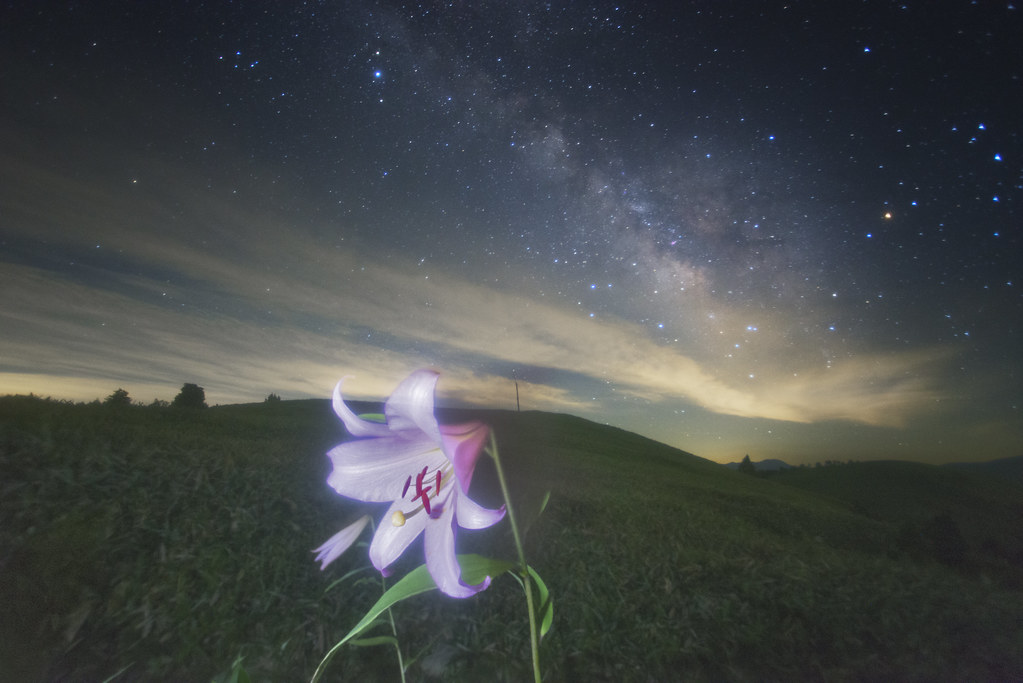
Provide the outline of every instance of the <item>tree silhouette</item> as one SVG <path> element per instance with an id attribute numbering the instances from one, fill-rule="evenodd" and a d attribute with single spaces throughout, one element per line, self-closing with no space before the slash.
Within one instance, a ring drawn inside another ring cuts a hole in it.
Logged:
<path id="1" fill-rule="evenodd" d="M 172 407 L 189 408 L 206 408 L 205 396 L 204 389 L 193 383 L 185 383 L 179 393 L 172 402 Z"/>
<path id="2" fill-rule="evenodd" d="M 744 473 L 754 475 L 756 474 L 756 470 L 755 466 L 752 462 L 749 455 L 747 453 L 740 464 L 738 468 L 739 471 Z"/>
<path id="3" fill-rule="evenodd" d="M 104 400 L 104 405 L 115 406 L 126 406 L 131 404 L 131 399 L 128 392 L 122 388 L 118 388 Z"/>

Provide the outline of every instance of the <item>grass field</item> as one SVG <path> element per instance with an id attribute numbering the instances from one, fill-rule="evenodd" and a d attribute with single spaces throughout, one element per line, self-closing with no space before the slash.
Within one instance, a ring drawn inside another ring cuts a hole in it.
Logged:
<path id="1" fill-rule="evenodd" d="M 911 463 L 873 463 L 799 470 L 767 479 L 749 476 L 626 432 L 561 414 L 471 411 L 494 426 L 520 518 L 529 524 L 526 553 L 555 596 L 555 626 L 540 647 L 546 681 L 807 680 L 1023 680 L 1023 489 L 978 475 Z M 323 483 L 330 467 L 324 452 L 345 436 L 327 401 L 292 401 L 194 410 L 66 404 L 26 397 L 0 399 L 0 681 L 207 681 L 228 671 L 238 656 L 253 681 L 308 681 L 319 660 L 381 594 L 380 578 L 372 571 L 349 572 L 368 566 L 364 548 L 355 548 L 321 573 L 310 551 L 366 508 L 340 498 Z M 528 634 L 520 587 L 507 576 L 479 596 L 461 602 L 433 593 L 402 602 L 394 610 L 411 680 L 518 681 L 529 679 Z M 332 662 L 326 680 L 398 680 L 396 661 L 388 647 L 345 648 Z M 510 536 L 504 522 L 490 530 L 459 534 L 459 551 L 513 558 Z M 491 463 L 482 460 L 473 483 L 473 498 L 492 506 L 500 502 Z M 547 489 L 553 494 L 540 518 L 534 515 Z M 397 574 L 422 561 L 411 551 Z M 465 411 L 447 411 L 442 418 L 461 419 Z"/>

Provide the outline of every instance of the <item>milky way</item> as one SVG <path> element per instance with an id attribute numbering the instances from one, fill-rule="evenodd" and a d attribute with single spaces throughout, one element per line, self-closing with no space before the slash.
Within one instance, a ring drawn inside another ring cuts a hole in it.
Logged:
<path id="1" fill-rule="evenodd" d="M 915 458 L 961 460 L 1018 455 L 1023 448 L 1019 338 L 1023 309 L 1018 280 L 1023 176 L 1022 12 L 1010 3 L 773 2 L 553 3 L 525 1 L 501 3 L 174 3 L 166 6 L 33 3 L 2 10 L 0 223 L 0 390 L 91 400 L 123 385 L 139 401 L 171 397 L 182 381 L 198 381 L 216 402 L 255 401 L 274 391 L 288 398 L 327 395 L 337 376 L 353 373 L 352 391 L 379 398 L 410 370 L 426 364 L 445 371 L 441 387 L 448 400 L 510 408 L 517 380 L 529 407 L 570 412 L 631 429 L 715 459 Z"/>

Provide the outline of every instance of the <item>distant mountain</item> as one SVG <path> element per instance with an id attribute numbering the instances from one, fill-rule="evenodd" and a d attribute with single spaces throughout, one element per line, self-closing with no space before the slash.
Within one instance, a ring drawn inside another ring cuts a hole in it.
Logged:
<path id="1" fill-rule="evenodd" d="M 765 459 L 765 460 L 753 462 L 755 470 L 764 472 L 771 471 L 771 472 L 790 469 L 794 467 L 783 461 L 778 459 Z M 740 464 L 738 461 L 725 464 L 729 469 L 738 470 Z"/>
<path id="2" fill-rule="evenodd" d="M 944 467 L 992 476 L 1008 481 L 1023 484 L 1023 455 L 982 462 L 951 463 L 943 465 Z"/>

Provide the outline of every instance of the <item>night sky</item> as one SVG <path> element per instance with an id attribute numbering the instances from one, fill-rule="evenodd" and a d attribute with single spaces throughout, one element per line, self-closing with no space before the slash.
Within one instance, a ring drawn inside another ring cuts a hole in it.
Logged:
<path id="1" fill-rule="evenodd" d="M 0 19 L 0 391 L 93 401 L 123 386 L 136 401 L 171 400 L 185 381 L 202 385 L 211 404 L 261 401 L 268 395 L 326 398 L 341 375 L 352 397 L 383 399 L 408 372 L 425 365 L 440 370 L 444 402 L 514 409 L 516 381 L 523 408 L 569 413 L 628 429 L 720 462 L 777 457 L 795 463 L 829 459 L 982 460 L 1023 454 L 1023 284 L 1020 279 L 1023 206 L 1023 9 L 1007 1 L 577 2 L 133 2 L 6 2 Z"/>

